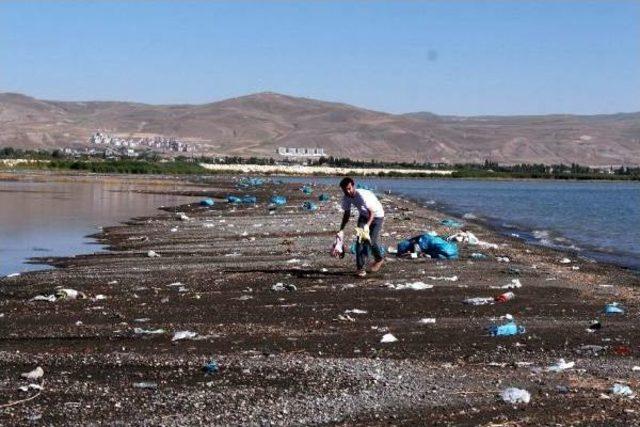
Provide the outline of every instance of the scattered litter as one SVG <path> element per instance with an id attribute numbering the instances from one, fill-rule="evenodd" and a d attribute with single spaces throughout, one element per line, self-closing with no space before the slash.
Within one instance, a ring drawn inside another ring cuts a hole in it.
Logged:
<path id="1" fill-rule="evenodd" d="M 436 318 L 423 318 L 418 321 L 419 324 L 435 324 L 436 322 Z"/>
<path id="2" fill-rule="evenodd" d="M 452 241 L 454 240 L 458 242 L 465 243 L 467 243 L 471 245 L 478 245 L 481 241 L 473 234 L 474 233 L 461 231 L 452 235 L 447 238 L 448 241 Z"/>
<path id="3" fill-rule="evenodd" d="M 587 332 L 595 332 L 596 330 L 600 330 L 602 327 L 602 325 L 600 321 L 596 320 L 592 320 L 588 328 L 587 327 Z"/>
<path id="4" fill-rule="evenodd" d="M 176 282 L 166 285 L 168 287 L 183 287 L 184 285 L 183 283 L 179 282 Z"/>
<path id="5" fill-rule="evenodd" d="M 175 332 L 174 337 L 173 335 L 172 341 L 176 341 L 180 340 L 191 339 L 195 338 L 198 334 L 196 332 L 188 331 L 177 331 L 179 332 Z"/>
<path id="6" fill-rule="evenodd" d="M 286 205 L 287 201 L 286 197 L 279 195 L 272 195 L 270 199 L 270 203 L 276 206 L 282 206 Z"/>
<path id="7" fill-rule="evenodd" d="M 38 301 L 55 302 L 57 298 L 56 297 L 55 295 L 47 295 L 49 296 L 42 295 L 38 295 L 30 299 L 30 301 Z"/>
<path id="8" fill-rule="evenodd" d="M 473 253 L 470 255 L 472 259 L 480 260 L 483 259 L 487 259 L 488 257 L 487 255 L 480 253 Z"/>
<path id="9" fill-rule="evenodd" d="M 496 297 L 495 298 L 496 303 L 497 302 L 504 303 L 509 301 L 515 298 L 515 294 L 512 292 L 506 292 Z"/>
<path id="10" fill-rule="evenodd" d="M 325 193 L 321 193 L 318 199 L 318 200 L 322 202 L 325 202 L 330 200 L 330 198 L 329 194 Z"/>
<path id="11" fill-rule="evenodd" d="M 153 335 L 164 334 L 166 331 L 163 329 L 146 329 L 140 328 L 136 327 L 138 328 L 134 328 L 134 333 L 138 335 Z"/>
<path id="12" fill-rule="evenodd" d="M 74 289 L 64 288 L 56 291 L 55 295 L 57 299 L 86 299 L 87 297 L 88 296 L 84 293 L 76 290 Z"/>
<path id="13" fill-rule="evenodd" d="M 369 311 L 358 309 L 349 309 L 345 310 L 345 313 L 360 314 L 367 314 L 368 312 Z"/>
<path id="14" fill-rule="evenodd" d="M 203 372 L 206 374 L 213 374 L 219 372 L 220 368 L 217 362 L 213 360 L 211 360 L 202 367 Z"/>
<path id="15" fill-rule="evenodd" d="M 447 227 L 454 228 L 458 228 L 462 227 L 463 224 L 453 219 L 448 218 L 440 221 L 440 224 Z"/>
<path id="16" fill-rule="evenodd" d="M 509 257 L 503 256 L 500 256 L 496 257 L 497 262 L 500 262 L 509 263 L 510 261 Z"/>
<path id="17" fill-rule="evenodd" d="M 507 388 L 502 391 L 501 396 L 502 400 L 507 403 L 512 404 L 516 404 L 521 403 L 528 404 L 531 398 L 530 394 L 527 390 L 516 388 L 510 387 L 512 388 Z"/>
<path id="18" fill-rule="evenodd" d="M 33 383 L 31 383 L 25 386 L 20 386 L 19 389 L 21 391 L 26 392 L 30 390 L 39 390 L 37 391 L 43 390 L 43 389 L 42 385 Z"/>
<path id="19" fill-rule="evenodd" d="M 154 251 L 153 250 L 149 250 L 147 253 L 147 256 L 151 258 L 156 257 L 160 257 L 160 255 Z"/>
<path id="20" fill-rule="evenodd" d="M 313 190 L 311 187 L 307 186 L 303 186 L 301 189 L 302 192 L 307 195 L 312 194 Z"/>
<path id="21" fill-rule="evenodd" d="M 632 369 L 632 371 L 640 371 L 640 366 L 633 366 Z"/>
<path id="22" fill-rule="evenodd" d="M 105 300 L 107 299 L 107 296 L 102 294 L 97 294 L 99 295 L 95 295 L 92 299 L 92 301 L 96 301 Z"/>
<path id="23" fill-rule="evenodd" d="M 572 262 L 570 259 L 565 257 L 566 258 L 562 258 L 559 262 L 562 264 L 568 264 Z"/>
<path id="24" fill-rule="evenodd" d="M 455 275 L 450 277 L 442 276 L 428 276 L 428 279 L 435 280 L 447 281 L 451 281 L 453 282 L 458 281 L 458 277 L 459 276 Z"/>
<path id="25" fill-rule="evenodd" d="M 397 342 L 398 340 L 393 334 L 389 333 L 386 333 L 382 338 L 380 342 L 383 343 L 390 343 Z"/>
<path id="26" fill-rule="evenodd" d="M 157 383 L 151 382 L 137 382 L 133 384 L 134 389 L 135 388 L 144 389 L 157 389 L 158 387 Z"/>
<path id="27" fill-rule="evenodd" d="M 510 283 L 504 285 L 498 286 L 491 286 L 492 289 L 514 289 L 521 288 L 522 284 L 519 279 L 512 279 Z"/>
<path id="28" fill-rule="evenodd" d="M 624 314 L 625 312 L 623 308 L 616 302 L 612 302 L 614 303 L 606 304 L 604 308 L 603 313 L 608 315 L 617 314 Z"/>
<path id="29" fill-rule="evenodd" d="M 210 207 L 214 206 L 215 203 L 213 199 L 209 198 L 208 198 L 200 201 L 200 205 L 206 207 Z"/>
<path id="30" fill-rule="evenodd" d="M 300 259 L 292 258 L 294 259 L 290 259 L 285 262 L 288 264 L 300 263 L 301 261 Z"/>
<path id="31" fill-rule="evenodd" d="M 341 315 L 338 315 L 337 320 L 342 321 L 356 322 L 355 318 L 352 317 L 347 314 L 343 315 L 339 314 Z"/>
<path id="32" fill-rule="evenodd" d="M 38 365 L 38 367 L 31 371 L 26 373 L 22 373 L 21 376 L 24 378 L 31 380 L 35 380 L 43 377 L 44 375 L 44 370 L 40 367 Z"/>
<path id="33" fill-rule="evenodd" d="M 137 318 L 139 319 L 135 319 L 132 321 L 139 323 L 143 323 L 147 322 L 151 320 L 150 318 Z"/>
<path id="34" fill-rule="evenodd" d="M 295 285 L 291 284 L 285 284 L 281 282 L 279 282 L 274 285 L 271 288 L 272 291 L 280 292 L 285 291 L 291 291 L 289 292 L 297 291 L 297 287 Z"/>
<path id="35" fill-rule="evenodd" d="M 573 368 L 575 366 L 575 362 L 567 362 L 562 358 L 557 361 L 555 365 L 550 366 L 546 368 L 547 371 L 552 372 L 560 372 L 569 369 Z"/>
<path id="36" fill-rule="evenodd" d="M 634 396 L 634 392 L 633 391 L 629 386 L 617 383 L 615 383 L 611 389 L 611 393 L 615 395 L 623 396 L 626 397 L 630 397 Z"/>
<path id="37" fill-rule="evenodd" d="M 415 282 L 402 284 L 398 284 L 386 283 L 385 286 L 392 289 L 397 290 L 404 290 L 408 289 L 415 290 L 421 290 L 430 289 L 434 287 L 433 285 L 429 284 L 419 281 Z"/>
<path id="38" fill-rule="evenodd" d="M 191 219 L 185 213 L 181 212 L 176 212 L 176 218 L 181 221 L 188 221 Z"/>
<path id="39" fill-rule="evenodd" d="M 480 305 L 493 304 L 495 300 L 493 297 L 475 297 L 473 298 L 469 298 L 464 300 L 463 303 L 469 305 L 476 305 L 474 306 Z"/>
<path id="40" fill-rule="evenodd" d="M 514 321 L 512 321 L 502 325 L 493 325 L 489 327 L 489 334 L 492 336 L 511 336 L 515 335 L 522 334 L 527 330 L 522 326 L 517 325 Z"/>

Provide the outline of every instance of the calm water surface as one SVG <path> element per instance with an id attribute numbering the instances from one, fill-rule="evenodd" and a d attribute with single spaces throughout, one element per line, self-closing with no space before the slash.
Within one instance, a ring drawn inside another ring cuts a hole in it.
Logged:
<path id="1" fill-rule="evenodd" d="M 375 187 L 381 191 L 388 190 L 408 196 L 436 208 L 459 215 L 472 215 L 507 234 L 514 233 L 533 243 L 576 251 L 586 256 L 640 270 L 640 183 L 634 182 L 512 181 L 425 179 L 363 179 L 358 181 Z M 339 183 L 339 178 L 318 178 L 311 181 L 335 184 Z M 302 182 L 308 182 L 309 178 L 296 178 Z"/>
<path id="2" fill-rule="evenodd" d="M 0 181 L 0 275 L 23 271 L 47 268 L 47 266 L 24 264 L 29 257 L 63 256 L 98 251 L 103 248 L 84 236 L 98 232 L 101 226 L 115 225 L 132 217 L 156 214 L 158 207 L 176 205 L 195 201 L 192 197 L 132 193 L 128 190 L 144 188 L 138 184 L 102 183 L 70 183 L 10 182 Z"/>

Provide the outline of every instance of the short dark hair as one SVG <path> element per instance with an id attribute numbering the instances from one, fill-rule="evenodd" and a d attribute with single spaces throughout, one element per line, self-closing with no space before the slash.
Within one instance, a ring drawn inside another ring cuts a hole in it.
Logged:
<path id="1" fill-rule="evenodd" d="M 354 180 L 350 177 L 344 177 L 340 182 L 339 186 L 344 190 L 350 184 L 355 185 L 355 184 Z"/>

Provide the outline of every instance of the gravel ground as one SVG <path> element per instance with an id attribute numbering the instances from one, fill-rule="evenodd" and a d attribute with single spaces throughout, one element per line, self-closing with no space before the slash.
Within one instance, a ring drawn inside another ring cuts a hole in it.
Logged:
<path id="1" fill-rule="evenodd" d="M 357 279 L 353 256 L 335 260 L 327 254 L 340 218 L 338 189 L 316 188 L 310 197 L 291 184 L 271 184 L 239 191 L 233 178 L 220 178 L 184 183 L 183 189 L 159 187 L 154 191 L 213 197 L 217 202 L 211 209 L 193 205 L 164 209 L 152 218 L 134 218 L 124 225 L 106 228 L 95 238 L 111 246 L 112 252 L 44 260 L 60 268 L 0 279 L 0 425 L 290 425 L 640 425 L 637 398 L 616 396 L 609 391 L 615 382 L 640 390 L 639 346 L 638 276 L 632 272 L 503 237 L 470 220 L 463 220 L 465 229 L 498 246 L 494 250 L 460 243 L 460 260 L 450 261 L 388 257 L 382 271 Z M 390 194 L 382 197 L 387 213 L 382 240 L 387 246 L 424 231 L 452 232 L 438 223 L 446 216 Z M 508 313 L 527 328 L 525 334 L 509 337 L 490 337 L 486 328 Z M 523 284 L 510 302 L 476 306 L 462 304 L 467 297 L 496 297 L 515 278 Z M 53 294 L 59 286 L 87 293 L 86 300 L 30 301 L 34 296 Z M 501 400 L 500 392 L 507 387 L 525 388 L 532 395 L 529 404 L 510 405 Z M 233 206 L 223 201 L 228 194 L 257 194 L 258 205 Z M 322 190 L 333 196 L 314 213 L 300 209 L 304 200 L 316 200 Z M 422 290 L 394 290 L 385 285 L 420 281 L 435 286 Z M 271 194 L 287 195 L 288 205 L 269 212 L 266 201 Z M 606 317 L 601 313 L 606 302 L 623 303 L 627 313 Z M 576 366 L 558 373 L 546 370 L 562 357 Z M 43 379 L 28 381 L 19 375 L 40 366 L 44 369 Z M 195 331 L 194 338 L 171 341 L 177 331 Z M 277 292 L 270 288 L 277 283 L 295 285 L 296 290 Z M 202 366 L 215 360 L 220 370 L 206 374 Z M 593 319 L 599 319 L 603 328 L 590 333 L 586 330 Z M 42 383 L 43 391 L 18 389 L 29 383 Z M 394 334 L 398 342 L 380 343 L 386 333 Z M 472 252 L 486 253 L 487 260 L 473 260 Z M 435 323 L 419 323 L 421 318 L 435 318 Z M 137 329 L 165 331 L 146 335 Z M 186 213 L 188 220 L 178 219 L 177 211 Z M 510 263 L 496 261 L 506 255 Z M 367 313 L 344 312 L 355 308 Z M 148 257 L 149 250 L 161 256 Z"/>

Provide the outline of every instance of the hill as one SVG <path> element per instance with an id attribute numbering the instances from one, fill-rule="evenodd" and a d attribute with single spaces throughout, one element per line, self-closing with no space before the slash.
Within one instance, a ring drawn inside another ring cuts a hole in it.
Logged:
<path id="1" fill-rule="evenodd" d="M 212 155 L 275 156 L 276 147 L 323 147 L 328 155 L 358 159 L 375 158 L 390 161 L 481 162 L 487 159 L 504 163 L 573 163 L 596 165 L 640 164 L 640 113 L 588 116 L 554 115 L 550 116 L 484 117 L 456 117 L 422 113 L 396 115 L 373 111 L 342 104 L 270 93 L 262 93 L 201 105 L 153 105 L 123 102 L 65 102 L 40 100 L 19 94 L 3 93 L 0 97 L 0 145 L 24 148 L 50 148 L 87 145 L 90 135 L 99 130 L 117 135 L 135 137 L 159 135 L 184 139 L 198 145 L 200 152 Z"/>

